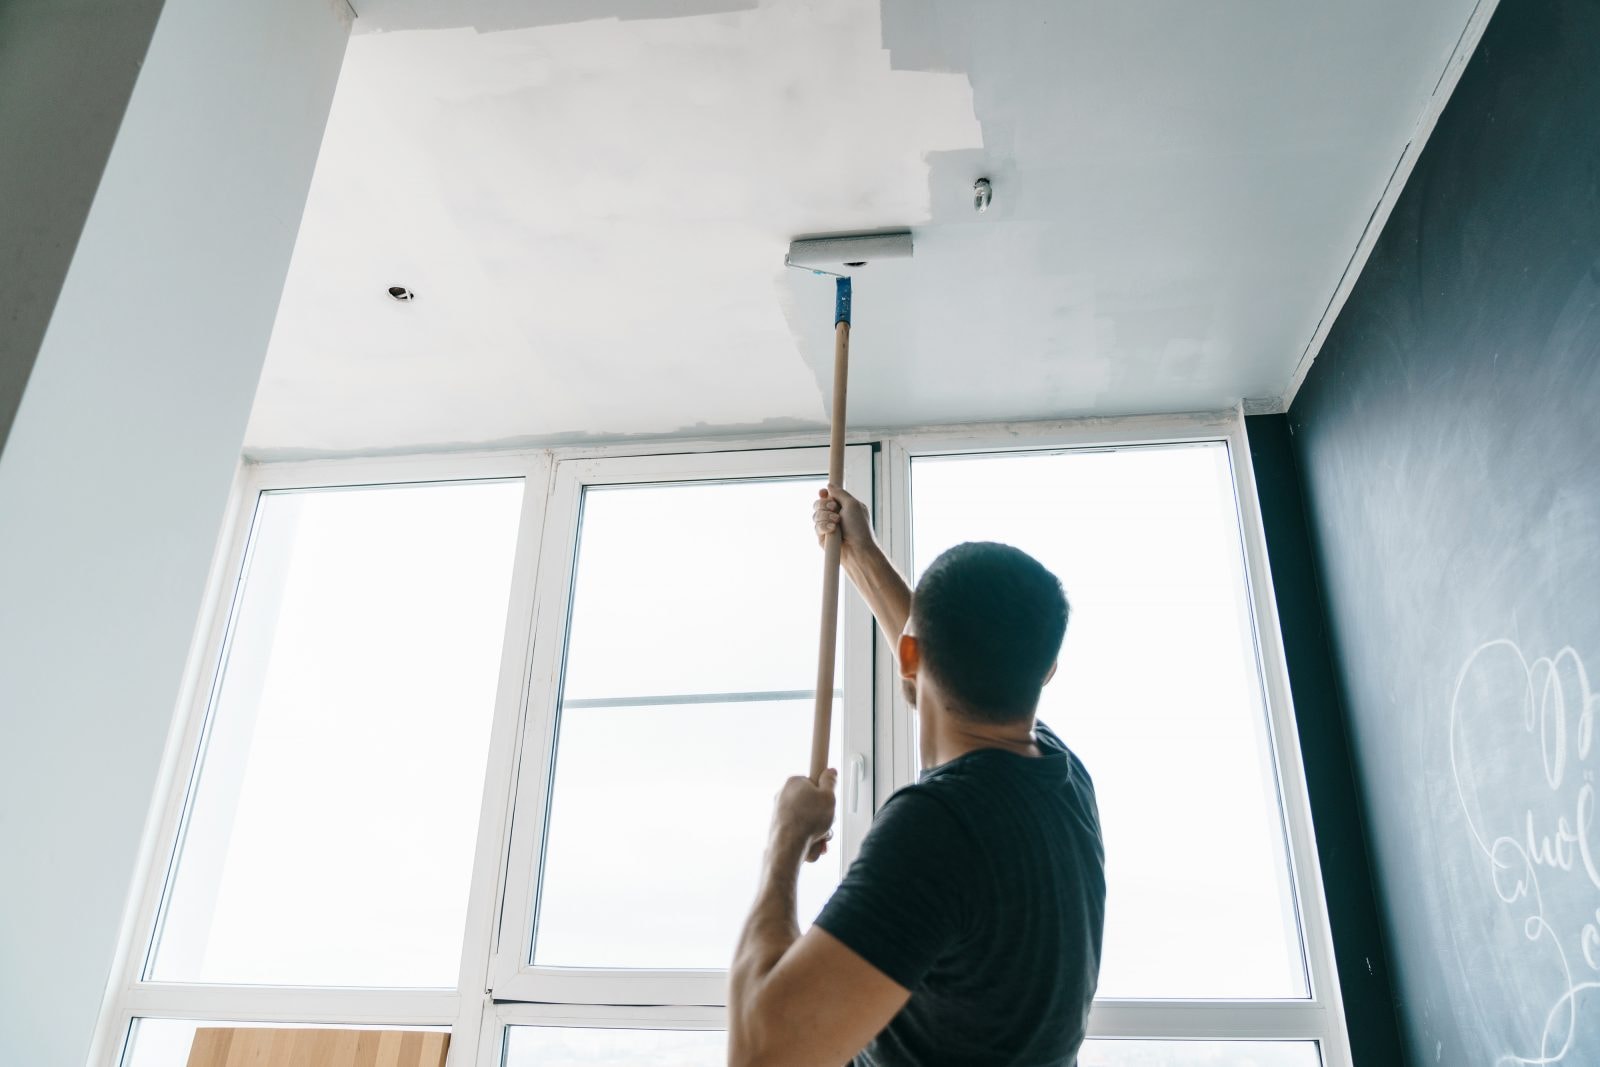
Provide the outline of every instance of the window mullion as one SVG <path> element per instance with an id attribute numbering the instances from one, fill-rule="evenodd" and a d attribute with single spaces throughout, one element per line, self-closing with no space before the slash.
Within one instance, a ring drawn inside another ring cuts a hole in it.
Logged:
<path id="1" fill-rule="evenodd" d="M 566 709 L 582 709 L 709 704 L 714 703 L 747 703 L 801 700 L 812 700 L 816 689 L 691 693 L 685 694 L 652 694 L 648 695 L 580 698 L 568 698 L 561 701 L 561 706 Z M 841 687 L 834 689 L 834 697 L 843 697 L 845 690 Z"/>
<path id="2" fill-rule="evenodd" d="M 124 1003 L 130 1018 L 169 1018 L 185 1020 L 314 1024 L 449 1026 L 456 1024 L 462 998 L 453 990 L 402 990 L 141 983 L 127 993 Z"/>
<path id="3" fill-rule="evenodd" d="M 523 646 L 524 664 L 512 699 L 520 710 L 519 735 L 510 801 L 511 810 L 504 829 L 505 859 L 488 986 L 496 996 L 507 997 L 519 986 L 531 953 L 539 859 L 542 853 L 553 753 L 557 692 L 576 552 L 582 488 L 575 462 L 554 463 L 544 504 L 542 533 L 537 559 L 532 615 Z"/>
<path id="4" fill-rule="evenodd" d="M 912 709 L 906 704 L 899 684 L 896 653 L 889 639 L 874 631 L 875 705 L 875 746 L 877 751 L 876 800 L 881 806 L 895 790 L 916 780 L 919 766 Z M 889 558 L 902 575 L 911 576 L 910 499 L 910 457 L 901 437 L 886 439 L 878 455 L 874 516 L 875 531 Z"/>
<path id="5" fill-rule="evenodd" d="M 497 927 L 503 895 L 518 763 L 518 738 L 522 733 L 523 694 L 527 691 L 530 646 L 533 632 L 537 578 L 551 487 L 551 463 L 547 453 L 530 458 L 526 472 L 510 594 L 508 600 L 494 714 L 468 901 L 450 1067 L 468 1067 L 474 1061 L 464 1050 L 473 1048 L 482 1019 L 481 1004 L 487 1000 L 494 962 Z"/>
<path id="6" fill-rule="evenodd" d="M 876 741 L 876 680 L 874 660 L 875 622 L 867 605 L 852 589 L 841 595 L 840 624 L 844 648 L 839 695 L 841 752 L 844 766 L 839 767 L 838 821 L 842 860 L 846 863 L 853 859 L 872 821 L 879 795 L 875 782 L 879 753 Z M 849 447 L 845 461 L 846 488 L 871 505 L 873 500 L 873 454 L 867 447 Z"/>

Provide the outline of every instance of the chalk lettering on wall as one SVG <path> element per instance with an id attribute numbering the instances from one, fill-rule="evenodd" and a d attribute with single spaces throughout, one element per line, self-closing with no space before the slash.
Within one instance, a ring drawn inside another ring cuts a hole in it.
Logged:
<path id="1" fill-rule="evenodd" d="M 1493 946 L 1504 970 L 1555 976 L 1547 988 L 1554 994 L 1526 1047 L 1508 1049 L 1495 1060 L 1496 1066 L 1566 1064 L 1600 995 L 1600 812 L 1596 794 L 1595 722 L 1600 704 L 1580 655 L 1569 646 L 1549 657 L 1529 658 L 1513 640 L 1499 639 L 1481 644 L 1465 661 L 1457 676 L 1450 709 L 1450 763 L 1454 785 L 1468 831 L 1482 857 L 1480 869 L 1515 934 Z"/>

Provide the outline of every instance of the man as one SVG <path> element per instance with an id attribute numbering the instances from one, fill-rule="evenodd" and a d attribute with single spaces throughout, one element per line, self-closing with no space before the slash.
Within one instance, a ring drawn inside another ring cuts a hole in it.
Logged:
<path id="1" fill-rule="evenodd" d="M 843 566 L 897 652 L 903 687 L 919 718 L 922 777 L 887 800 L 835 894 L 803 937 L 798 932 L 794 895 L 800 863 L 822 856 L 831 835 L 836 773 L 828 770 L 819 783 L 791 777 L 778 797 L 760 888 L 731 966 L 728 1017 L 730 1067 L 985 1067 L 1070 1067 L 1075 1064 L 1098 976 L 1104 913 L 1103 855 L 1093 786 L 1081 762 L 1034 716 L 1041 688 L 1053 676 L 1069 609 L 1059 581 L 1037 561 L 1012 547 L 990 543 L 961 544 L 934 560 L 913 593 L 875 541 L 865 507 L 844 492 L 829 488 L 814 507 L 818 538 L 841 531 Z"/>

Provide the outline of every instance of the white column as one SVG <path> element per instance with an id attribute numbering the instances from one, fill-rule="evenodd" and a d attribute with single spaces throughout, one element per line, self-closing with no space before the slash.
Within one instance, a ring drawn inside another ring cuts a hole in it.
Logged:
<path id="1" fill-rule="evenodd" d="M 208 569 L 349 32 L 350 10 L 342 0 L 170 0 L 139 5 L 156 24 L 87 214 L 50 221 L 75 248 L 59 290 L 37 295 L 54 305 L 11 424 L 0 436 L 0 1006 L 0 1063 L 74 1067 L 84 1062 L 118 945 L 119 932 Z M 91 55 L 117 55 L 103 21 L 118 4 L 72 3 L 77 30 L 41 13 L 57 47 L 78 32 Z M 33 153 L 34 182 L 67 181 L 46 145 L 25 143 L 0 128 L 7 153 Z M 85 121 L 85 137 L 104 132 L 104 107 L 98 108 L 100 127 L 69 107 L 63 121 Z M 144 50 L 135 25 L 126 47 Z M 27 47 L 13 36 L 4 52 Z"/>

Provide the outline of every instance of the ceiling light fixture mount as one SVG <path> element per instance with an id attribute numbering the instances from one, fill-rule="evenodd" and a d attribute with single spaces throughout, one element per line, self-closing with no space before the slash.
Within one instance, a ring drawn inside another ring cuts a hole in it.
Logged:
<path id="1" fill-rule="evenodd" d="M 986 212 L 990 205 L 992 198 L 992 186 L 989 178 L 980 178 L 973 185 L 974 199 L 974 207 L 977 213 L 981 214 Z"/>
<path id="2" fill-rule="evenodd" d="M 415 300 L 415 293 L 407 288 L 402 286 L 390 286 L 387 290 L 388 294 L 396 300 L 404 302 Z"/>

